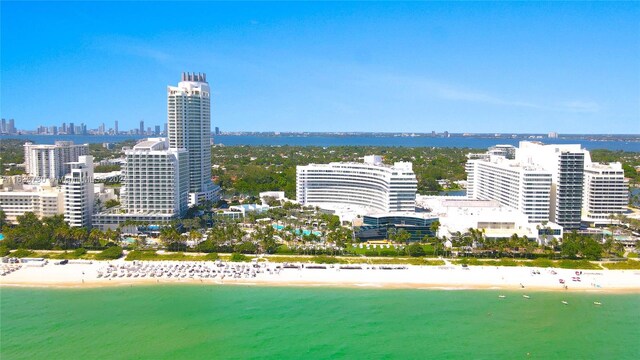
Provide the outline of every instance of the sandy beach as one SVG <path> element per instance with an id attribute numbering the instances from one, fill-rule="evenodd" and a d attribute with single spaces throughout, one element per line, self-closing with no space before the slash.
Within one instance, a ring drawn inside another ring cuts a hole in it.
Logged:
<path id="1" fill-rule="evenodd" d="M 0 285 L 4 286 L 89 288 L 89 287 L 192 283 L 218 285 L 238 284 L 243 285 L 367 287 L 376 288 L 490 289 L 555 291 L 634 292 L 640 292 L 640 270 L 580 270 L 516 267 L 475 266 L 466 268 L 458 265 L 435 266 L 363 265 L 338 265 L 294 264 L 299 268 L 283 268 L 283 264 L 273 263 L 250 264 L 246 263 L 227 263 L 172 261 L 143 261 L 129 262 L 119 261 L 94 261 L 90 263 L 57 265 L 50 261 L 45 266 L 31 266 L 21 263 L 19 269 L 0 277 Z"/>

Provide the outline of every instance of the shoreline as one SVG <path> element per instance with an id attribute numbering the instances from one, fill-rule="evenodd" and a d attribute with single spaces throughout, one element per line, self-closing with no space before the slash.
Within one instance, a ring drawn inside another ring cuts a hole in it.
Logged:
<path id="1" fill-rule="evenodd" d="M 184 285 L 221 286 L 229 285 L 267 287 L 311 287 L 377 289 L 449 290 L 489 290 L 525 293 L 530 292 L 617 293 L 623 294 L 640 293 L 640 270 L 581 270 L 546 268 L 525 268 L 484 266 L 464 267 L 456 265 L 442 266 L 425 266 L 411 265 L 391 270 L 383 270 L 380 265 L 374 266 L 364 264 L 358 269 L 346 269 L 329 265 L 322 269 L 312 268 L 280 268 L 282 264 L 268 263 L 256 267 L 248 263 L 224 263 L 220 264 L 183 261 L 149 262 L 145 261 L 129 262 L 119 261 L 95 261 L 83 264 L 54 265 L 50 262 L 43 266 L 27 266 L 23 264 L 20 269 L 0 278 L 0 288 L 30 288 L 91 289 L 108 287 Z M 205 270 L 219 273 L 220 277 L 211 278 L 193 274 L 188 277 L 115 277 L 97 277 L 108 269 L 117 269 L 122 274 L 132 268 L 151 268 L 155 266 Z"/>

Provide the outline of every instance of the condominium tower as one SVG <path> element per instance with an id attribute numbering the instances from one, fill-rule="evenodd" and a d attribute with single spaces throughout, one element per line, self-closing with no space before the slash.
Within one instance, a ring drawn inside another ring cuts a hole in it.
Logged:
<path id="1" fill-rule="evenodd" d="M 468 176 L 467 192 L 469 197 L 482 200 L 496 200 L 501 204 L 518 210 L 528 217 L 529 222 L 540 223 L 550 221 L 550 197 L 552 182 L 552 177 L 551 173 L 538 166 L 522 164 L 515 160 L 508 159 L 504 156 L 494 155 L 483 155 L 469 154 L 466 169 Z"/>
<path id="2" fill-rule="evenodd" d="M 54 145 L 49 145 L 35 144 L 28 142 L 24 144 L 25 160 L 25 170 L 30 176 L 37 177 L 44 179 L 47 178 L 51 179 L 60 178 L 71 171 L 71 167 L 70 163 L 78 161 L 80 156 L 89 154 L 89 149 L 88 144 L 75 145 L 72 141 L 56 141 Z"/>
<path id="3" fill-rule="evenodd" d="M 582 215 L 583 221 L 596 224 L 606 224 L 611 222 L 610 216 L 624 212 L 628 204 L 629 186 L 628 182 L 624 177 L 624 172 L 620 162 L 606 164 L 592 163 L 589 156 L 585 164 L 584 179 L 584 189 Z"/>
<path id="4" fill-rule="evenodd" d="M 64 193 L 64 217 L 66 222 L 73 227 L 91 227 L 94 207 L 93 161 L 93 156 L 80 156 L 78 161 L 69 163 L 70 169 L 70 173 L 65 175 L 63 187 Z"/>
<path id="5" fill-rule="evenodd" d="M 380 156 L 366 156 L 364 163 L 346 163 L 338 162 L 326 164 L 311 164 L 304 166 L 297 166 L 296 189 L 297 201 L 302 204 L 324 207 L 347 206 L 355 206 L 365 209 L 369 212 L 415 212 L 415 200 L 417 188 L 417 181 L 410 162 L 397 162 L 393 165 L 384 165 Z"/>
<path id="6" fill-rule="evenodd" d="M 566 230 L 579 229 L 581 224 L 582 203 L 584 180 L 585 155 L 589 153 L 578 144 L 544 144 L 537 142 L 521 141 L 516 152 L 516 160 L 524 164 L 534 164 L 552 173 L 552 186 L 550 200 L 550 221 L 557 223 Z"/>
<path id="7" fill-rule="evenodd" d="M 204 201 L 211 201 L 216 199 L 219 189 L 211 180 L 211 149 L 210 138 L 211 128 L 210 105 L 210 89 L 206 79 L 206 74 L 194 73 L 183 73 L 181 82 L 176 86 L 168 86 L 167 91 L 168 131 L 169 147 L 173 149 L 186 149 L 188 153 L 189 175 L 189 205 L 199 204 Z"/>

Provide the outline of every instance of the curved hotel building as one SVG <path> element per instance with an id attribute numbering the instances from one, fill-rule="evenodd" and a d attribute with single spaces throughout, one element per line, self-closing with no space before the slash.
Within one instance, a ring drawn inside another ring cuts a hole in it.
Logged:
<path id="1" fill-rule="evenodd" d="M 297 201 L 303 205 L 309 205 L 332 209 L 343 207 L 356 207 L 362 209 L 365 213 L 380 212 L 415 212 L 415 200 L 417 188 L 417 181 L 410 162 L 398 162 L 393 165 L 384 165 L 380 156 L 365 156 L 364 163 L 344 163 L 338 162 L 326 164 L 312 164 L 297 167 L 296 190 Z"/>

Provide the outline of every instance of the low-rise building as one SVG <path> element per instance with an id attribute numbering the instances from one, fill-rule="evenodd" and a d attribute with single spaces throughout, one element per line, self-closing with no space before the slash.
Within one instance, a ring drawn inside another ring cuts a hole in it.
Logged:
<path id="1" fill-rule="evenodd" d="M 0 209 L 5 213 L 7 221 L 13 223 L 17 223 L 17 217 L 24 215 L 27 212 L 32 212 L 39 218 L 64 214 L 64 194 L 61 189 L 52 185 L 50 179 L 38 184 L 22 184 L 24 178 L 20 176 L 3 178 L 0 190 Z"/>

